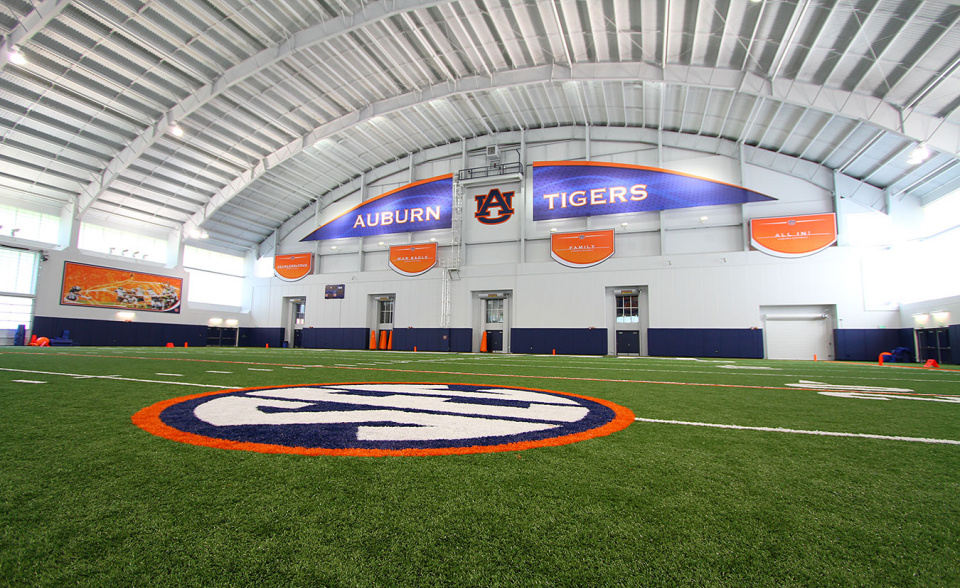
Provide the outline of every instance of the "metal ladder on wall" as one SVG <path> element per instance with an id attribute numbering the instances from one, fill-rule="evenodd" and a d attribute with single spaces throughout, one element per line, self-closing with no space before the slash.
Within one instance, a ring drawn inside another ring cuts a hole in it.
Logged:
<path id="1" fill-rule="evenodd" d="M 459 279 L 458 275 L 462 261 L 462 216 L 464 196 L 464 188 L 461 182 L 454 180 L 452 211 L 452 225 L 451 256 L 441 262 L 442 291 L 441 296 L 441 317 L 440 324 L 442 328 L 450 328 L 452 307 L 451 300 L 451 280 Z"/>

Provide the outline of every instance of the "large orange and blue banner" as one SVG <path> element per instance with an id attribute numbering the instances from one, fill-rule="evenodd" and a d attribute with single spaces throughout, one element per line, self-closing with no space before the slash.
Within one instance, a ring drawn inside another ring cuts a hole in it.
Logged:
<path id="1" fill-rule="evenodd" d="M 300 241 L 307 241 L 359 237 L 450 228 L 452 224 L 453 175 L 447 174 L 406 185 L 361 203 L 321 226 Z"/>
<path id="2" fill-rule="evenodd" d="M 145 311 L 180 313 L 183 278 L 170 277 L 70 262 L 65 262 L 60 303 L 66 305 Z"/>
<path id="3" fill-rule="evenodd" d="M 836 213 L 820 214 L 784 217 L 751 219 L 750 223 L 751 233 L 751 243 L 753 247 L 770 255 L 781 257 L 800 257 L 818 253 L 837 242 Z"/>
<path id="4" fill-rule="evenodd" d="M 591 216 L 618 214 L 753 202 L 771 201 L 776 199 L 745 188 L 692 175 L 655 168 L 632 165 L 598 162 L 569 162 L 546 161 L 533 163 L 533 217 L 535 221 Z"/>

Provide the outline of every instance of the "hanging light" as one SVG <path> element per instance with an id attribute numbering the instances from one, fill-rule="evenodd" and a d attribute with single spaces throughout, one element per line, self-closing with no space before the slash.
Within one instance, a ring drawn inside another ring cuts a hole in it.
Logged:
<path id="1" fill-rule="evenodd" d="M 13 45 L 10 50 L 8 57 L 10 62 L 16 65 L 21 66 L 25 65 L 27 61 L 24 55 L 20 51 L 19 47 L 17 45 Z"/>
<path id="2" fill-rule="evenodd" d="M 184 133 L 183 128 L 174 120 L 169 127 L 169 132 L 176 137 L 182 137 Z"/>
<path id="3" fill-rule="evenodd" d="M 908 164 L 915 165 L 923 162 L 930 157 L 931 153 L 929 149 L 926 145 L 926 143 L 921 143 L 917 148 L 912 151 L 908 160 Z"/>

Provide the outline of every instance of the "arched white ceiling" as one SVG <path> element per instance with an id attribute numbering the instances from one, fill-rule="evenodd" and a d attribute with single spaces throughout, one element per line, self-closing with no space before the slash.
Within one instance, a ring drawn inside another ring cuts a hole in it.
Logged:
<path id="1" fill-rule="evenodd" d="M 948 0 L 786 0 L 586 1 L 582 0 L 306 1 L 278 0 L 244 4 L 218 0 L 5 2 L 0 14 L 4 49 L 0 62 L 0 196 L 75 202 L 81 215 L 175 228 L 210 225 L 212 241 L 237 250 L 255 246 L 310 202 L 366 171 L 432 146 L 515 130 L 569 126 L 634 127 L 682 135 L 687 146 L 714 151 L 717 139 L 817 165 L 884 191 L 932 199 L 960 186 L 960 76 L 960 7 Z M 934 155 L 923 164 L 907 164 L 907 154 L 924 142 Z M 7 48 L 18 44 L 29 62 L 22 67 L 7 61 Z M 166 132 L 175 120 L 187 131 L 180 139 Z"/>

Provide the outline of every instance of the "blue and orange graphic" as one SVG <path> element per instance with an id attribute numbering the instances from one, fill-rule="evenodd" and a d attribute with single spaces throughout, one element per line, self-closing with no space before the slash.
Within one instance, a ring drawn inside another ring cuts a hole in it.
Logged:
<path id="1" fill-rule="evenodd" d="M 556 391 L 491 385 L 416 383 L 367 383 L 310 384 L 306 385 L 224 390 L 165 400 L 137 412 L 131 419 L 137 426 L 157 436 L 185 443 L 234 450 L 305 455 L 408 456 L 467 454 L 525 450 L 536 447 L 564 445 L 611 434 L 629 426 L 636 419 L 630 410 L 605 400 Z"/>
<path id="2" fill-rule="evenodd" d="M 533 163 L 533 221 L 579 217 L 642 212 L 694 207 L 769 201 L 776 199 L 745 188 L 692 175 L 655 168 L 622 164 L 595 162 L 568 162 L 547 161 Z"/>
<path id="3" fill-rule="evenodd" d="M 453 185 L 452 174 L 447 174 L 406 185 L 366 201 L 337 216 L 305 237 L 300 241 L 309 241 L 358 237 L 451 228 L 452 224 L 452 203 Z"/>

